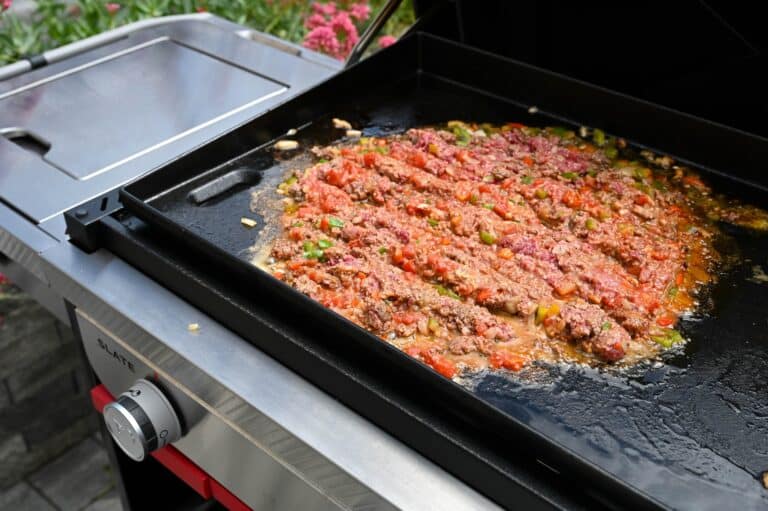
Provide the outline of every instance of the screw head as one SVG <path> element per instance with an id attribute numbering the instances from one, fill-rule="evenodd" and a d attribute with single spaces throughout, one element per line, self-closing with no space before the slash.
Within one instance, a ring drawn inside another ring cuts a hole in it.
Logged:
<path id="1" fill-rule="evenodd" d="M 89 214 L 88 213 L 84 208 L 83 210 L 82 208 L 75 211 L 75 216 L 78 218 L 83 218 L 87 216 Z"/>

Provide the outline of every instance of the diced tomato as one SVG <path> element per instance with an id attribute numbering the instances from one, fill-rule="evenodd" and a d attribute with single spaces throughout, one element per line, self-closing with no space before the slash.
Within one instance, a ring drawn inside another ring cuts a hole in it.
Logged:
<path id="1" fill-rule="evenodd" d="M 415 263 L 411 260 L 407 260 L 402 263 L 402 269 L 407 272 L 416 273 L 417 269 Z"/>
<path id="2" fill-rule="evenodd" d="M 461 296 L 466 297 L 470 296 L 475 290 L 475 288 L 473 284 L 466 282 L 462 282 L 455 287 L 455 291 Z"/>
<path id="3" fill-rule="evenodd" d="M 423 152 L 419 151 L 415 151 L 408 157 L 408 162 L 409 164 L 418 168 L 424 168 L 428 161 L 426 156 Z"/>
<path id="4" fill-rule="evenodd" d="M 440 244 L 446 246 L 451 244 L 451 239 L 447 237 L 441 237 L 439 241 Z"/>
<path id="5" fill-rule="evenodd" d="M 640 205 L 640 206 L 647 205 L 651 203 L 651 200 L 649 196 L 645 194 L 638 194 L 640 195 L 636 196 L 634 200 L 635 204 Z"/>
<path id="6" fill-rule="evenodd" d="M 489 364 L 495 369 L 504 368 L 513 371 L 519 371 L 525 364 L 524 359 L 516 355 L 502 351 L 495 351 L 489 358 Z"/>
<path id="7" fill-rule="evenodd" d="M 558 283 L 555 287 L 555 291 L 562 297 L 568 296 L 576 291 L 577 287 L 576 283 L 571 280 L 565 280 Z"/>
<path id="8" fill-rule="evenodd" d="M 337 186 L 342 186 L 344 183 L 344 171 L 337 167 L 333 167 L 328 169 L 325 173 L 325 178 L 328 183 Z"/>
<path id="9" fill-rule="evenodd" d="M 293 228 L 289 231 L 288 235 L 290 239 L 294 241 L 298 241 L 302 239 L 303 237 L 303 231 L 299 228 Z"/>
<path id="10" fill-rule="evenodd" d="M 416 254 L 415 248 L 413 245 L 409 244 L 404 246 L 403 245 L 402 251 L 403 257 L 408 258 L 413 258 Z"/>
<path id="11" fill-rule="evenodd" d="M 300 270 L 304 263 L 300 261 L 292 261 L 287 263 L 287 268 L 292 271 L 295 271 Z"/>
<path id="12" fill-rule="evenodd" d="M 670 312 L 665 312 L 657 318 L 656 323 L 660 326 L 664 327 L 668 327 L 674 324 L 677 319 L 675 315 Z"/>
<path id="13" fill-rule="evenodd" d="M 496 213 L 502 218 L 508 220 L 512 220 L 513 216 L 512 212 L 506 202 L 500 202 L 494 205 L 493 210 Z"/>
<path id="14" fill-rule="evenodd" d="M 394 320 L 396 322 L 408 325 L 415 323 L 420 318 L 416 313 L 405 311 L 407 312 L 401 312 L 394 315 Z"/>
<path id="15" fill-rule="evenodd" d="M 390 248 L 390 250 L 391 258 L 393 263 L 398 264 L 402 263 L 404 259 L 403 251 L 401 247 L 396 247 L 394 246 Z"/>
<path id="16" fill-rule="evenodd" d="M 325 180 L 330 184 L 338 187 L 342 187 L 354 180 L 361 174 L 362 169 L 357 164 L 350 160 L 344 160 L 340 166 L 333 167 L 328 169 L 325 174 Z"/>
<path id="17" fill-rule="evenodd" d="M 357 154 L 356 153 L 352 148 L 347 147 L 343 147 L 340 151 L 341 155 L 347 158 L 353 157 Z"/>
<path id="18" fill-rule="evenodd" d="M 620 303 L 621 297 L 614 293 L 607 293 L 601 296 L 600 303 L 603 305 L 610 308 L 616 308 Z"/>
<path id="19" fill-rule="evenodd" d="M 533 166 L 534 162 L 533 158 L 529 156 L 526 156 L 522 158 L 523 163 L 528 166 L 530 167 Z"/>
<path id="20" fill-rule="evenodd" d="M 493 186 L 487 183 L 482 183 L 484 184 L 479 185 L 478 190 L 482 193 L 491 193 L 493 190 Z"/>
<path id="21" fill-rule="evenodd" d="M 363 155 L 363 162 L 366 167 L 371 168 L 378 165 L 379 161 L 379 155 L 374 152 L 368 152 Z"/>
<path id="22" fill-rule="evenodd" d="M 422 349 L 418 347 L 414 346 L 410 346 L 405 349 L 405 353 L 414 358 L 420 358 L 422 353 Z"/>
<path id="23" fill-rule="evenodd" d="M 428 187 L 430 183 L 430 176 L 419 173 L 415 173 L 410 176 L 411 181 L 417 189 L 424 189 Z"/>
<path id="24" fill-rule="evenodd" d="M 321 230 L 328 232 L 330 229 L 330 224 L 329 220 L 327 216 L 324 216 L 320 221 L 320 222 L 319 226 Z"/>
<path id="25" fill-rule="evenodd" d="M 659 307 L 660 304 L 658 300 L 654 295 L 650 293 L 641 292 L 636 294 L 633 301 L 639 305 L 645 308 L 647 311 L 652 312 Z"/>
<path id="26" fill-rule="evenodd" d="M 279 280 L 283 280 L 285 277 L 285 273 L 282 271 L 278 270 L 273 273 L 273 276 Z M 4 277 L 0 274 L 0 284 L 5 283 Z"/>
<path id="27" fill-rule="evenodd" d="M 675 277 L 675 283 L 677 286 L 681 286 L 683 284 L 684 280 L 684 276 L 683 272 L 678 272 Z"/>
<path id="28" fill-rule="evenodd" d="M 426 353 L 424 356 L 425 362 L 433 368 L 437 372 L 443 376 L 450 379 L 454 377 L 457 371 L 455 363 L 449 360 L 444 356 L 437 354 Z"/>
<path id="29" fill-rule="evenodd" d="M 475 323 L 475 329 L 478 335 L 482 336 L 488 329 L 488 325 L 483 322 L 480 320 L 476 320 Z"/>
<path id="30" fill-rule="evenodd" d="M 339 308 L 343 308 L 347 306 L 349 301 L 346 296 L 341 293 L 329 293 L 328 298 L 327 296 L 327 301 L 331 306 Z"/>
<path id="31" fill-rule="evenodd" d="M 652 251 L 651 256 L 654 260 L 661 261 L 665 260 L 668 258 L 668 254 L 663 251 L 659 250 L 656 250 Z"/>
<path id="32" fill-rule="evenodd" d="M 455 159 L 461 163 L 465 163 L 471 160 L 471 156 L 469 152 L 465 150 L 460 150 L 455 153 Z"/>
<path id="33" fill-rule="evenodd" d="M 441 275 L 445 275 L 449 270 L 449 266 L 446 260 L 438 255 L 433 253 L 428 256 L 428 264 L 437 274 Z"/>
<path id="34" fill-rule="evenodd" d="M 479 289 L 475 298 L 478 303 L 483 303 L 490 299 L 493 293 L 492 289 L 486 288 L 482 288 L 480 289 Z"/>
<path id="35" fill-rule="evenodd" d="M 514 256 L 514 252 L 511 249 L 507 248 L 502 248 L 498 250 L 497 255 L 499 258 L 506 259 L 510 259 Z"/>
<path id="36" fill-rule="evenodd" d="M 561 202 L 567 206 L 573 209 L 577 209 L 582 205 L 582 200 L 578 193 L 572 190 L 567 190 L 562 197 Z"/>
<path id="37" fill-rule="evenodd" d="M 472 192 L 472 187 L 469 183 L 463 182 L 458 182 L 456 186 L 454 194 L 455 198 L 460 201 L 465 202 L 469 200 L 471 196 Z"/>

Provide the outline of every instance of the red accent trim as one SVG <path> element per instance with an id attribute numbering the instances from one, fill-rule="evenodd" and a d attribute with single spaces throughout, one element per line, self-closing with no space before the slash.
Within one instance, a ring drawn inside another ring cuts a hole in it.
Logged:
<path id="1" fill-rule="evenodd" d="M 162 449 L 152 452 L 151 456 L 173 473 L 204 498 L 209 499 L 213 498 L 230 511 L 253 511 L 249 507 L 223 486 L 219 482 L 212 478 L 192 461 L 170 444 Z M 102 384 L 91 389 L 90 393 L 93 406 L 99 413 L 103 413 L 103 407 L 115 400 L 107 388 Z"/>
<path id="2" fill-rule="evenodd" d="M 108 404 L 115 400 L 111 393 L 108 391 L 104 385 L 99 385 L 90 390 L 91 400 L 94 407 L 99 413 L 103 413 L 103 408 Z"/>
<path id="3" fill-rule="evenodd" d="M 249 507 L 228 490 L 221 485 L 218 481 L 211 479 L 211 488 L 213 495 L 213 497 L 229 511 L 252 511 L 250 507 Z"/>
<path id="4" fill-rule="evenodd" d="M 151 453 L 151 456 L 173 473 L 204 498 L 209 499 L 213 497 L 211 489 L 211 478 L 195 464 L 173 446 L 169 445 Z"/>

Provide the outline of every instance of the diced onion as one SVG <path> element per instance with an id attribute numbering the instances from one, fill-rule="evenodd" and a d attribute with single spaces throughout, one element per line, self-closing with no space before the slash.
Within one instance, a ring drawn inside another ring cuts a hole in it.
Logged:
<path id="1" fill-rule="evenodd" d="M 299 142 L 292 140 L 281 140 L 274 144 L 274 149 L 278 151 L 285 151 L 294 150 L 299 147 Z"/>
<path id="2" fill-rule="evenodd" d="M 333 118 L 332 121 L 333 122 L 333 126 L 337 129 L 351 130 L 352 129 L 352 125 L 347 121 L 342 119 L 337 118 Z"/>

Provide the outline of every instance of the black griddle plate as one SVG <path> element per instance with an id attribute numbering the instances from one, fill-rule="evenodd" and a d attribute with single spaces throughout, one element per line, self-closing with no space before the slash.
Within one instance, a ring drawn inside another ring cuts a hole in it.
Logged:
<path id="1" fill-rule="evenodd" d="M 118 239 L 148 229 L 179 243 L 176 249 L 204 266 L 202 274 L 237 279 L 267 317 L 300 319 L 314 329 L 317 345 L 349 351 L 359 358 L 355 378 L 396 379 L 400 391 L 409 386 L 414 400 L 430 402 L 477 435 L 477 444 L 498 443 L 497 460 L 477 458 L 505 476 L 504 457 L 521 451 L 559 471 L 564 485 L 573 482 L 611 505 L 703 509 L 755 509 L 768 507 L 768 494 L 759 479 L 768 468 L 768 340 L 768 284 L 752 279 L 755 265 L 768 269 L 768 236 L 728 226 L 726 249 L 739 259 L 708 292 L 707 314 L 681 322 L 682 333 L 692 340 L 681 354 L 627 373 L 571 367 L 548 367 L 518 376 L 483 373 L 454 384 L 249 264 L 247 250 L 256 234 L 239 226 L 239 217 L 248 215 L 251 189 L 247 185 L 197 206 L 187 197 L 190 191 L 235 169 L 256 169 L 263 174 L 259 186 L 274 186 L 275 176 L 284 171 L 265 150 L 253 151 L 295 126 L 305 126 L 296 137 L 304 144 L 328 142 L 339 134 L 327 128 L 331 116 L 343 117 L 372 135 L 453 119 L 484 122 L 516 121 L 532 125 L 593 125 L 643 145 L 694 162 L 714 188 L 765 206 L 767 176 L 761 170 L 768 157 L 768 141 L 433 37 L 418 35 L 380 54 L 124 188 L 120 196 L 126 210 L 112 219 L 108 246 L 273 355 L 341 399 L 504 505 L 519 503 L 514 493 L 470 463 L 463 466 L 441 456 L 439 441 L 432 446 L 413 439 L 389 417 L 349 389 L 332 385 L 326 376 L 315 374 L 263 337 L 249 334 L 248 319 L 239 306 L 214 305 L 214 294 L 199 293 L 199 277 L 166 274 L 136 243 Z M 537 105 L 539 114 L 529 114 L 528 106 Z"/>

